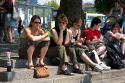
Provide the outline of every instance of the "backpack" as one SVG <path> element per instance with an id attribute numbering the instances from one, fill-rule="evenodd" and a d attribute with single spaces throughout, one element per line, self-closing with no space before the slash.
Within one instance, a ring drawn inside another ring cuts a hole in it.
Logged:
<path id="1" fill-rule="evenodd" d="M 113 69 L 119 69 L 124 68 L 124 64 L 121 59 L 119 55 L 116 51 L 109 47 L 107 47 L 107 56 L 108 54 L 107 59 L 108 57 L 107 65 L 108 65 Z"/>

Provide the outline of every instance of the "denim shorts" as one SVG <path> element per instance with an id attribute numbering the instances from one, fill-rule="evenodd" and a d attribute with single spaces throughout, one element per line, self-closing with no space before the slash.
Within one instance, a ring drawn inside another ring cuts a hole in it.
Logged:
<path id="1" fill-rule="evenodd" d="M 4 24 L 5 28 L 8 27 L 13 28 L 17 28 L 18 23 L 19 22 L 13 19 L 13 15 L 10 13 L 6 13 L 5 16 L 5 26 Z"/>

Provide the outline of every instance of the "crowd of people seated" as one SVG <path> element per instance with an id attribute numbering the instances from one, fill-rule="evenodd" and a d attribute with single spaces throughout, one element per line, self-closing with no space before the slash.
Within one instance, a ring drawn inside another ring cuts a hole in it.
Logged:
<path id="1" fill-rule="evenodd" d="M 81 74 L 85 73 L 79 68 L 79 64 L 78 59 L 80 59 L 87 64 L 94 70 L 100 72 L 107 70 L 105 71 L 107 71 L 111 69 L 111 67 L 106 65 L 104 59 L 105 58 L 107 57 L 106 43 L 103 41 L 103 37 L 99 31 L 99 26 L 101 22 L 101 20 L 100 19 L 96 17 L 92 19 L 91 26 L 91 27 L 82 31 L 81 30 L 82 21 L 80 17 L 77 17 L 73 19 L 71 27 L 67 28 L 68 20 L 65 14 L 62 14 L 58 16 L 57 21 L 57 25 L 48 31 L 47 32 L 43 30 L 43 29 L 41 26 L 41 20 L 39 16 L 38 15 L 34 15 L 31 19 L 29 26 L 23 29 L 23 31 L 20 36 L 20 42 L 19 57 L 22 58 L 27 58 L 28 60 L 27 68 L 30 69 L 34 69 L 35 64 L 33 63 L 32 58 L 37 56 L 37 57 L 41 58 L 39 60 L 39 64 L 42 66 L 47 67 L 45 63 L 44 62 L 45 54 L 47 58 L 48 57 L 53 58 L 59 57 L 59 66 L 61 71 L 60 74 L 69 75 L 73 75 L 73 73 L 77 73 Z M 73 64 L 73 70 L 71 73 L 68 68 L 69 62 Z M 122 39 L 124 40 L 124 38 L 123 34 L 120 34 Z M 121 48 L 124 48 L 124 42 L 121 46 Z M 88 55 L 88 52 L 91 52 L 91 55 Z M 51 34 L 52 36 L 50 37 L 49 35 Z M 124 53 L 124 50 L 121 51 Z M 112 32 L 113 35 L 113 33 L 115 34 L 116 33 Z"/>

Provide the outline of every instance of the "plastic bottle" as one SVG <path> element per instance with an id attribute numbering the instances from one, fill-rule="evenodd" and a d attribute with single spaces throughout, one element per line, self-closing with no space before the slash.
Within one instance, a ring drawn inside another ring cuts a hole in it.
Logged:
<path id="1" fill-rule="evenodd" d="M 6 52 L 7 58 L 7 72 L 11 72 L 11 59 L 10 58 L 11 52 Z"/>

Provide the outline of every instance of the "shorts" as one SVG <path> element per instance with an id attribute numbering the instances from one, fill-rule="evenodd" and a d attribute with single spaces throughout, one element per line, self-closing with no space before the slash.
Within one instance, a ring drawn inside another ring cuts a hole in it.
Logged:
<path id="1" fill-rule="evenodd" d="M 100 44 L 95 44 L 97 45 L 89 44 L 91 45 L 87 45 L 90 51 L 92 51 L 97 49 L 102 45 Z"/>
<path id="2" fill-rule="evenodd" d="M 4 24 L 5 28 L 9 27 L 10 28 L 17 28 L 18 24 L 18 21 L 17 21 L 13 19 L 13 15 L 10 13 L 6 13 L 5 16 L 5 26 Z"/>
<path id="3" fill-rule="evenodd" d="M 40 51 L 42 47 L 49 46 L 49 41 L 35 42 L 27 41 L 26 40 L 24 44 L 24 40 L 20 45 L 21 48 L 20 48 L 18 52 L 19 52 L 19 58 L 24 59 L 26 59 L 28 55 L 27 54 L 27 50 L 29 47 L 30 46 L 34 45 L 35 47 L 35 48 L 33 55 L 34 59 L 35 58 L 39 57 Z"/>

